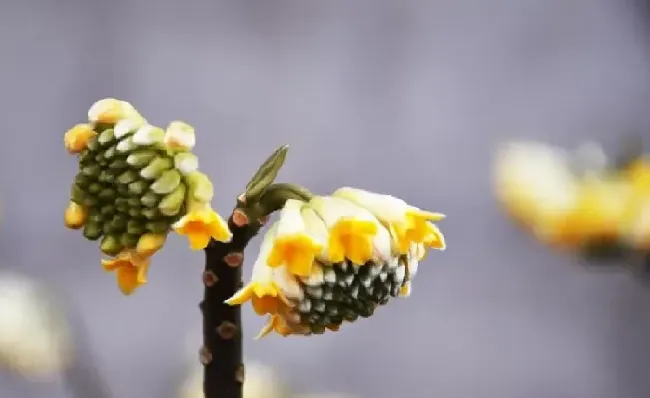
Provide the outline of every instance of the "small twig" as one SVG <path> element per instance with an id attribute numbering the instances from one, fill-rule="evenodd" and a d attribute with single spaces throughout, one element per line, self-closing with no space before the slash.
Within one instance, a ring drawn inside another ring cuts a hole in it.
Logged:
<path id="1" fill-rule="evenodd" d="M 205 398 L 242 398 L 242 389 L 244 378 L 241 313 L 240 306 L 233 306 L 223 303 L 229 298 L 243 285 L 242 276 L 242 266 L 244 259 L 244 251 L 248 243 L 259 231 L 261 224 L 257 221 L 250 223 L 243 211 L 244 204 L 241 198 L 237 206 L 228 220 L 228 225 L 233 235 L 230 243 L 222 243 L 213 240 L 205 250 L 206 260 L 203 281 L 205 287 L 204 298 L 200 306 L 203 316 L 203 346 L 200 351 L 200 359 L 204 367 L 204 390 Z"/>

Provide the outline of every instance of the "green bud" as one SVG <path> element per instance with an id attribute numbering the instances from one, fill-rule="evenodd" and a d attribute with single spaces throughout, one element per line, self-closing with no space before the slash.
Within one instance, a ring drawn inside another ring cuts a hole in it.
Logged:
<path id="1" fill-rule="evenodd" d="M 83 232 L 82 233 L 85 238 L 89 240 L 94 241 L 100 238 L 103 234 L 103 230 L 101 226 L 102 225 L 96 224 L 98 223 L 87 222 L 84 226 Z"/>
<path id="2" fill-rule="evenodd" d="M 187 152 L 182 152 L 184 153 L 179 153 L 174 156 L 174 167 L 182 173 L 180 174 L 186 175 L 193 172 L 197 170 L 199 165 L 197 156 L 191 153 Z"/>
<path id="3" fill-rule="evenodd" d="M 169 223 L 162 221 L 159 221 L 155 222 L 147 222 L 146 225 L 146 229 L 151 232 L 154 233 L 160 234 L 165 233 L 170 229 L 170 227 Z"/>
<path id="4" fill-rule="evenodd" d="M 132 197 L 133 198 L 128 198 L 127 201 L 129 207 L 138 209 L 141 208 L 142 205 L 140 201 L 140 198 L 136 198 Z"/>
<path id="5" fill-rule="evenodd" d="M 146 166 L 156 158 L 158 154 L 156 151 L 148 150 L 137 150 L 129 155 L 126 160 L 128 164 L 134 167 L 141 168 Z"/>
<path id="6" fill-rule="evenodd" d="M 132 220 L 127 223 L 127 233 L 129 234 L 136 235 L 140 235 L 144 233 L 145 231 L 145 227 L 140 223 L 136 221 Z"/>
<path id="7" fill-rule="evenodd" d="M 104 152 L 104 158 L 107 160 L 109 160 L 116 156 L 117 152 L 116 148 L 117 146 L 118 145 L 114 145 L 110 147 Z"/>
<path id="8" fill-rule="evenodd" d="M 138 196 L 143 194 L 148 190 L 149 186 L 148 182 L 143 181 L 139 180 L 141 181 L 135 181 L 128 185 L 129 191 L 131 194 L 138 195 Z"/>
<path id="9" fill-rule="evenodd" d="M 122 215 L 116 214 L 113 218 L 110 223 L 113 230 L 116 231 L 122 231 L 126 228 L 127 224 L 128 221 L 126 217 Z"/>
<path id="10" fill-rule="evenodd" d="M 115 180 L 115 176 L 109 172 L 103 169 L 98 177 L 98 181 L 105 184 L 113 184 Z"/>
<path id="11" fill-rule="evenodd" d="M 121 153 L 130 152 L 136 148 L 136 144 L 133 141 L 132 136 L 127 136 L 127 137 L 123 139 L 117 144 L 116 149 L 118 153 L 121 152 Z"/>
<path id="12" fill-rule="evenodd" d="M 102 191 L 103 188 L 101 184 L 97 183 L 91 183 L 88 187 L 88 192 L 91 194 L 97 194 Z"/>
<path id="13" fill-rule="evenodd" d="M 151 180 L 160 177 L 164 171 L 171 169 L 173 166 L 173 160 L 167 157 L 157 157 L 152 161 L 144 168 L 140 170 L 140 177 Z"/>
<path id="14" fill-rule="evenodd" d="M 132 170 L 128 170 L 118 176 L 117 181 L 118 183 L 123 184 L 129 184 L 139 179 L 138 173 L 136 171 Z"/>
<path id="15" fill-rule="evenodd" d="M 94 159 L 95 154 L 87 149 L 84 150 L 78 154 L 78 161 L 82 164 L 86 164 L 91 163 Z"/>
<path id="16" fill-rule="evenodd" d="M 87 207 L 88 208 L 92 208 L 98 205 L 99 202 L 97 198 L 90 196 L 88 196 L 84 198 L 83 202 L 83 206 Z"/>
<path id="17" fill-rule="evenodd" d="M 128 214 L 129 209 L 130 210 L 128 206 L 124 205 L 116 205 L 116 209 L 118 213 Z"/>
<path id="18" fill-rule="evenodd" d="M 94 123 L 93 126 L 93 130 L 100 133 L 107 129 L 112 129 L 114 125 L 111 123 Z"/>
<path id="19" fill-rule="evenodd" d="M 100 200 L 107 201 L 113 200 L 116 196 L 116 192 L 114 189 L 110 188 L 106 188 L 101 191 L 98 196 Z"/>
<path id="20" fill-rule="evenodd" d="M 100 212 L 93 212 L 88 216 L 88 220 L 89 222 L 98 224 L 98 225 L 103 223 L 104 219 Z"/>
<path id="21" fill-rule="evenodd" d="M 118 206 L 124 206 L 129 207 L 129 202 L 128 198 L 120 197 L 119 197 L 115 199 L 115 205 Z"/>
<path id="22" fill-rule="evenodd" d="M 190 191 L 191 196 L 196 200 L 200 202 L 208 202 L 212 200 L 214 192 L 213 185 L 209 179 L 205 174 L 198 171 L 188 174 L 186 177 Z"/>
<path id="23" fill-rule="evenodd" d="M 120 184 L 116 186 L 117 193 L 121 196 L 128 196 L 129 194 L 128 185 L 122 185 Z"/>
<path id="24" fill-rule="evenodd" d="M 184 184 L 179 184 L 176 189 L 164 197 L 159 203 L 158 208 L 163 215 L 168 216 L 174 216 L 179 213 L 185 201 L 186 192 L 186 188 Z"/>
<path id="25" fill-rule="evenodd" d="M 74 181 L 75 185 L 77 185 L 81 187 L 87 187 L 92 181 L 93 180 L 81 173 L 78 173 L 75 177 Z"/>
<path id="26" fill-rule="evenodd" d="M 94 136 L 88 141 L 87 146 L 88 149 L 93 152 L 98 150 L 100 147 L 100 145 L 98 141 L 97 136 Z"/>
<path id="27" fill-rule="evenodd" d="M 111 205 L 104 205 L 100 210 L 100 212 L 103 216 L 111 218 L 115 213 L 115 206 Z"/>
<path id="28" fill-rule="evenodd" d="M 180 184 L 181 180 L 181 176 L 179 172 L 174 169 L 165 171 L 151 186 L 151 189 L 156 193 L 162 195 L 167 194 L 173 191 Z"/>
<path id="29" fill-rule="evenodd" d="M 100 249 L 103 253 L 110 256 L 114 256 L 118 254 L 123 249 L 123 245 L 121 244 L 120 240 L 117 236 L 111 235 L 105 235 L 101 242 Z"/>
<path id="30" fill-rule="evenodd" d="M 109 167 L 110 169 L 119 170 L 125 169 L 129 167 L 128 163 L 123 159 L 116 159 L 109 164 Z"/>
<path id="31" fill-rule="evenodd" d="M 140 213 L 146 218 L 150 220 L 153 220 L 159 218 L 161 214 L 160 213 L 157 208 L 143 208 L 145 209 L 141 209 Z"/>
<path id="32" fill-rule="evenodd" d="M 126 233 L 121 235 L 120 242 L 124 247 L 128 248 L 132 248 L 136 247 L 139 237 L 138 235 L 133 235 Z"/>
<path id="33" fill-rule="evenodd" d="M 90 165 L 86 166 L 81 169 L 82 174 L 88 177 L 90 177 L 97 178 L 99 175 L 101 171 L 101 167 L 99 165 L 93 164 L 95 165 Z"/>
<path id="34" fill-rule="evenodd" d="M 77 184 L 73 184 L 71 190 L 70 197 L 71 195 L 71 201 L 78 204 L 83 205 L 85 197 L 87 196 L 86 192 L 78 185 Z"/>
<path id="35" fill-rule="evenodd" d="M 114 140 L 115 138 L 113 129 L 105 129 L 105 130 L 101 132 L 98 136 L 98 142 L 101 146 L 105 146 L 111 144 Z"/>
<path id="36" fill-rule="evenodd" d="M 94 158 L 94 160 L 95 162 L 100 164 L 104 163 L 105 160 L 104 155 L 102 152 L 99 152 Z"/>
<path id="37" fill-rule="evenodd" d="M 146 194 L 142 196 L 141 201 L 141 202 L 145 207 L 152 208 L 156 206 L 159 202 L 160 199 L 155 193 L 151 192 L 147 192 Z"/>
<path id="38" fill-rule="evenodd" d="M 142 215 L 140 209 L 136 208 L 130 208 L 128 211 L 129 216 L 133 218 L 140 218 Z"/>

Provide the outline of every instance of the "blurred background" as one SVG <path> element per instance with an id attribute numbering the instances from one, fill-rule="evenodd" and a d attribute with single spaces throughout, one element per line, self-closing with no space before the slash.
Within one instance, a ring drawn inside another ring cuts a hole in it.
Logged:
<path id="1" fill-rule="evenodd" d="M 202 253 L 190 252 L 182 239 L 173 239 L 155 259 L 148 286 L 125 298 L 115 286 L 114 276 L 100 270 L 98 248 L 63 227 L 63 214 L 77 163 L 63 150 L 63 133 L 85 117 L 90 104 L 109 95 L 132 102 L 152 123 L 165 126 L 171 119 L 184 119 L 196 126 L 201 167 L 217 185 L 214 207 L 226 213 L 260 162 L 277 146 L 287 143 L 293 147 L 280 178 L 325 194 L 344 184 L 398 195 L 416 205 L 448 214 L 441 226 L 448 239 L 447 252 L 431 254 L 420 268 L 412 297 L 382 309 L 373 317 L 320 337 L 252 340 L 264 321 L 244 308 L 246 355 L 276 368 L 298 391 L 342 391 L 363 397 L 640 398 L 650 397 L 650 287 L 624 273 L 587 272 L 573 259 L 549 252 L 503 217 L 491 194 L 489 169 L 493 148 L 504 139 L 536 139 L 570 147 L 591 138 L 613 146 L 625 133 L 650 131 L 650 20 L 637 4 L 620 0 L 510 0 L 352 1 L 62 0 L 51 2 L 24 0 L 0 4 L 0 126 L 5 137 L 0 149 L 0 268 L 39 278 L 68 299 L 76 327 L 85 329 L 85 348 L 115 398 L 174 398 L 176 378 L 185 365 L 188 333 L 200 328 Z M 31 382 L 0 372 L 1 398 L 72 397 L 60 382 Z"/>

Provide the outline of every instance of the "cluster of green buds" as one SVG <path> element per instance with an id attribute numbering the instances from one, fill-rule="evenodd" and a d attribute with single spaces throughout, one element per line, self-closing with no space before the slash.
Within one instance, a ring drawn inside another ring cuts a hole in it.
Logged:
<path id="1" fill-rule="evenodd" d="M 191 151 L 195 144 L 194 128 L 184 122 L 174 121 L 165 129 L 150 125 L 129 102 L 108 98 L 96 102 L 88 111 L 88 123 L 78 124 L 65 134 L 65 146 L 70 153 L 77 155 L 79 169 L 71 188 L 70 203 L 65 214 L 66 227 L 82 230 L 83 237 L 92 241 L 101 240 L 100 249 L 104 254 L 114 258 L 103 262 L 106 269 L 118 271 L 118 282 L 123 291 L 128 294 L 145 281 L 149 258 L 163 246 L 169 232 L 174 230 L 189 237 L 193 248 L 200 249 L 206 246 L 210 238 L 226 240 L 231 236 L 224 221 L 211 209 L 210 202 L 213 196 L 213 185 L 207 176 L 198 170 L 198 159 Z"/>

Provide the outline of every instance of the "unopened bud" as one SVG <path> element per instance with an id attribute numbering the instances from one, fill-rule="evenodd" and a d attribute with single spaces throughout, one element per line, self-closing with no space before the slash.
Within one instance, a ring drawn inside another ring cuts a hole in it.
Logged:
<path id="1" fill-rule="evenodd" d="M 156 193 L 162 195 L 167 194 L 173 191 L 180 184 L 181 180 L 181 176 L 179 172 L 174 169 L 165 171 L 151 186 L 151 189 Z"/>
<path id="2" fill-rule="evenodd" d="M 128 185 L 129 189 L 129 192 L 136 195 L 141 195 L 145 193 L 148 190 L 149 184 L 144 181 L 136 181 Z"/>
<path id="3" fill-rule="evenodd" d="M 137 150 L 129 155 L 126 160 L 128 164 L 134 167 L 138 167 L 138 168 L 146 166 L 155 159 L 157 155 L 158 155 L 156 151 L 146 150 Z"/>
<path id="4" fill-rule="evenodd" d="M 71 189 L 71 194 L 70 192 L 71 200 L 72 201 L 78 204 L 83 204 L 84 200 L 87 195 L 85 191 L 78 185 L 74 184 Z"/>
<path id="5" fill-rule="evenodd" d="M 97 194 L 102 191 L 103 188 L 101 184 L 97 183 L 91 183 L 88 187 L 88 192 L 91 194 Z"/>
<path id="6" fill-rule="evenodd" d="M 85 176 L 97 178 L 99 175 L 101 171 L 101 167 L 98 165 L 90 165 L 82 168 L 81 171 Z"/>
<path id="7" fill-rule="evenodd" d="M 117 144 L 115 144 L 104 151 L 104 159 L 109 160 L 113 158 L 117 153 Z"/>
<path id="8" fill-rule="evenodd" d="M 89 121 L 97 123 L 116 123 L 124 117 L 123 107 L 121 101 L 113 98 L 105 98 L 94 103 L 90 108 L 88 112 L 88 117 Z"/>
<path id="9" fill-rule="evenodd" d="M 196 143 L 194 128 L 185 122 L 179 121 L 173 121 L 168 126 L 164 136 L 164 144 L 170 149 L 180 151 L 187 151 L 192 149 Z"/>
<path id="10" fill-rule="evenodd" d="M 123 231 L 126 229 L 127 223 L 128 220 L 122 215 L 115 215 L 111 221 L 110 223 L 111 225 L 112 230 L 117 231 Z"/>
<path id="11" fill-rule="evenodd" d="M 157 127 L 150 125 L 144 125 L 137 130 L 132 137 L 133 143 L 137 145 L 143 146 L 152 145 L 158 143 L 162 143 L 164 138 L 165 132 L 161 129 Z"/>
<path id="12" fill-rule="evenodd" d="M 165 233 L 169 231 L 170 227 L 169 223 L 162 221 L 157 221 L 153 222 L 147 222 L 146 225 L 146 229 L 151 232 L 155 234 L 161 234 Z"/>
<path id="13" fill-rule="evenodd" d="M 148 257 L 152 255 L 163 247 L 165 243 L 166 239 L 166 234 L 145 233 L 141 236 L 138 241 L 136 248 L 137 253 Z"/>
<path id="14" fill-rule="evenodd" d="M 112 143 L 115 139 L 114 130 L 112 129 L 106 129 L 100 133 L 97 139 L 99 144 L 103 146 L 106 146 Z"/>
<path id="15" fill-rule="evenodd" d="M 87 217 L 87 212 L 83 207 L 76 203 L 70 202 L 65 212 L 64 219 L 66 227 L 73 229 L 78 229 L 82 227 L 86 221 Z"/>
<path id="16" fill-rule="evenodd" d="M 140 177 L 147 179 L 155 179 L 161 176 L 163 172 L 172 168 L 173 166 L 173 160 L 169 158 L 165 157 L 158 157 L 151 161 L 148 166 L 140 170 Z"/>
<path id="17" fill-rule="evenodd" d="M 198 170 L 199 164 L 197 156 L 191 153 L 187 152 L 183 152 L 175 155 L 174 158 L 174 167 L 180 171 L 184 176 Z"/>
<path id="18" fill-rule="evenodd" d="M 132 220 L 127 223 L 127 227 L 126 230 L 128 234 L 134 235 L 138 235 L 138 236 L 144 233 L 145 229 L 143 225 L 137 221 Z"/>
<path id="19" fill-rule="evenodd" d="M 158 210 L 157 208 L 143 208 L 145 209 L 141 209 L 140 213 L 147 219 L 152 220 L 159 218 L 161 214 Z M 153 231 L 151 232 L 155 232 L 157 231 Z"/>
<path id="20" fill-rule="evenodd" d="M 118 183 L 126 185 L 131 183 L 139 179 L 138 173 L 136 171 L 132 170 L 128 170 L 118 176 L 117 181 Z"/>
<path id="21" fill-rule="evenodd" d="M 100 200 L 105 201 L 109 201 L 113 200 L 116 196 L 116 192 L 114 189 L 110 188 L 105 188 L 100 192 L 98 196 Z"/>
<path id="22" fill-rule="evenodd" d="M 213 189 L 213 185 L 207 176 L 199 171 L 194 171 L 196 172 L 191 173 L 186 177 L 187 179 L 191 195 L 196 200 L 200 202 L 209 202 L 212 200 L 214 192 Z"/>
<path id="23" fill-rule="evenodd" d="M 142 125 L 139 121 L 131 119 L 123 119 L 118 122 L 115 126 L 114 130 L 114 134 L 116 139 L 121 139 L 127 135 L 136 131 Z"/>
<path id="24" fill-rule="evenodd" d="M 99 175 L 97 180 L 101 183 L 109 184 L 113 184 L 115 181 L 115 176 L 106 170 L 102 170 Z"/>
<path id="25" fill-rule="evenodd" d="M 111 256 L 115 256 L 123 249 L 123 245 L 121 244 L 120 240 L 117 236 L 111 235 L 106 235 L 102 240 L 100 247 L 100 250 L 105 254 Z"/>
<path id="26" fill-rule="evenodd" d="M 121 153 L 129 152 L 135 149 L 136 145 L 133 141 L 132 136 L 123 139 L 117 144 L 116 148 L 117 152 L 123 152 Z"/>
<path id="27" fill-rule="evenodd" d="M 91 125 L 87 124 L 77 124 L 72 128 L 65 133 L 64 138 L 64 144 L 66 149 L 69 153 L 74 154 L 78 153 L 85 149 L 89 140 L 97 134 L 93 129 Z"/>
<path id="28" fill-rule="evenodd" d="M 183 205 L 185 201 L 186 192 L 186 188 L 184 184 L 179 184 L 174 190 L 163 198 L 158 206 L 158 208 L 163 215 L 168 216 L 174 216 L 178 214 Z"/>
<path id="29" fill-rule="evenodd" d="M 152 208 L 156 206 L 159 202 L 160 198 L 155 194 L 152 192 L 147 192 L 146 194 L 141 197 L 141 202 L 145 207 Z"/>
<path id="30" fill-rule="evenodd" d="M 120 242 L 124 247 L 128 248 L 132 248 L 136 247 L 139 237 L 139 236 L 126 233 L 121 235 Z"/>
<path id="31" fill-rule="evenodd" d="M 99 239 L 99 237 L 101 237 L 103 233 L 103 229 L 101 225 L 96 223 L 87 222 L 84 227 L 83 233 L 82 233 L 85 238 L 92 241 Z"/>
<path id="32" fill-rule="evenodd" d="M 129 167 L 129 164 L 123 159 L 117 159 L 110 163 L 108 167 L 111 169 L 116 170 L 121 170 L 125 169 Z"/>

